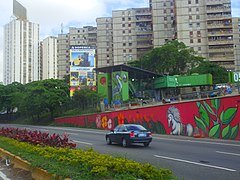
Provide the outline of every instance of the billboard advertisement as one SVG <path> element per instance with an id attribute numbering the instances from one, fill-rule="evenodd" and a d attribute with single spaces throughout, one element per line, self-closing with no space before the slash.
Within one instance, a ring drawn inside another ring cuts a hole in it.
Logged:
<path id="1" fill-rule="evenodd" d="M 93 70 L 96 66 L 95 51 L 95 49 L 90 46 L 71 46 L 70 49 L 70 86 L 73 87 L 95 87 L 96 85 L 96 76 Z"/>

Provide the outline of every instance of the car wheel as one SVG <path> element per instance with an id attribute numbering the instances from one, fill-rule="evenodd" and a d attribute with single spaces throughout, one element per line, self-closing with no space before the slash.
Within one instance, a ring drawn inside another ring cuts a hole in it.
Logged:
<path id="1" fill-rule="evenodd" d="M 148 147 L 150 143 L 148 141 L 147 143 L 143 143 L 144 145 L 144 147 Z"/>
<path id="2" fill-rule="evenodd" d="M 129 144 L 125 138 L 123 138 L 122 141 L 122 146 L 125 147 L 129 146 Z"/>
<path id="3" fill-rule="evenodd" d="M 106 139 L 107 144 L 110 145 L 112 144 L 112 142 L 109 136 L 107 136 Z"/>

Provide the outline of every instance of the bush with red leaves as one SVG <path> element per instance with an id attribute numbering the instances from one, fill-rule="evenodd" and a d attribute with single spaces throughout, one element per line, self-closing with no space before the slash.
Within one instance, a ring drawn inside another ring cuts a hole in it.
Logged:
<path id="1" fill-rule="evenodd" d="M 34 145 L 38 145 L 56 147 L 60 147 L 64 148 L 67 147 L 72 148 L 76 148 L 76 144 L 74 143 L 69 142 L 68 136 L 67 134 L 63 134 L 61 137 L 59 134 L 55 134 L 55 133 L 51 135 L 48 133 L 35 130 L 36 131 L 31 131 L 26 129 L 10 128 L 6 128 L 2 127 L 0 130 L 0 136 L 8 137 L 14 139 L 19 140 L 17 141 L 27 142 Z"/>

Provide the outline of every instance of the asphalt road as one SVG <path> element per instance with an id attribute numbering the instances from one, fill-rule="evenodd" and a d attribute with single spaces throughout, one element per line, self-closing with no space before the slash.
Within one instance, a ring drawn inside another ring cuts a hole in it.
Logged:
<path id="1" fill-rule="evenodd" d="M 161 135 L 153 134 L 153 141 L 149 147 L 145 147 L 141 144 L 137 145 L 133 145 L 127 148 L 124 148 L 118 145 L 107 145 L 105 141 L 105 134 L 107 131 L 100 130 L 84 129 L 64 127 L 48 127 L 38 126 L 16 125 L 6 125 L 0 124 L 0 126 L 9 127 L 9 126 L 36 130 L 47 131 L 51 133 L 55 133 L 62 134 L 66 132 L 77 145 L 77 148 L 88 148 L 92 147 L 95 151 L 102 153 L 125 157 L 141 162 L 147 162 L 159 167 L 171 169 L 179 179 L 192 180 L 240 180 L 240 142 L 238 141 L 225 140 L 201 138 L 202 139 L 179 136 Z"/>

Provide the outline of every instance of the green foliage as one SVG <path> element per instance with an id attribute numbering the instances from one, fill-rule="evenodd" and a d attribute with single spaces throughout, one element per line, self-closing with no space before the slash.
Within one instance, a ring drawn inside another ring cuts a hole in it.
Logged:
<path id="1" fill-rule="evenodd" d="M 67 177 L 73 179 L 129 179 L 164 180 L 177 179 L 173 175 L 171 171 L 167 169 L 161 169 L 146 163 L 141 163 L 124 158 L 120 157 L 114 157 L 109 155 L 97 153 L 91 149 L 86 150 L 76 149 L 59 148 L 47 147 L 35 146 L 22 142 L 3 137 L 0 137 L 0 147 L 30 162 L 33 167 L 39 167 L 44 169 L 51 173 L 59 175 L 63 177 Z"/>
<path id="2" fill-rule="evenodd" d="M 99 104 L 101 97 L 97 92 L 86 88 L 87 89 L 75 90 L 72 100 L 74 106 L 82 109 L 83 110 L 87 109 L 91 107 L 97 107 L 98 103 Z"/>
<path id="3" fill-rule="evenodd" d="M 225 110 L 221 108 L 221 104 L 220 99 L 212 99 L 209 104 L 205 101 L 201 102 L 203 103 L 197 102 L 199 117 L 196 116 L 194 117 L 195 121 L 197 127 L 206 133 L 208 133 L 208 136 L 214 138 L 232 139 L 235 139 L 238 133 L 238 125 L 233 126 L 231 123 L 234 119 L 236 115 L 238 109 L 234 107 L 230 107 L 226 109 Z"/>
<path id="4" fill-rule="evenodd" d="M 228 82 L 228 76 L 227 69 L 218 65 L 214 63 L 212 63 L 208 61 L 202 61 L 199 65 L 191 70 L 191 74 L 192 73 L 207 74 L 208 73 L 212 74 L 213 78 L 213 84 L 225 83 Z"/>
<path id="5" fill-rule="evenodd" d="M 200 63 L 204 58 L 197 56 L 195 52 L 190 48 L 186 46 L 183 42 L 179 42 L 176 40 L 172 40 L 174 41 L 169 41 L 164 45 L 160 47 L 156 48 L 155 48 L 143 56 L 140 60 L 131 62 L 130 65 L 146 69 L 154 72 L 160 74 L 178 75 L 187 73 L 194 67 Z"/>

